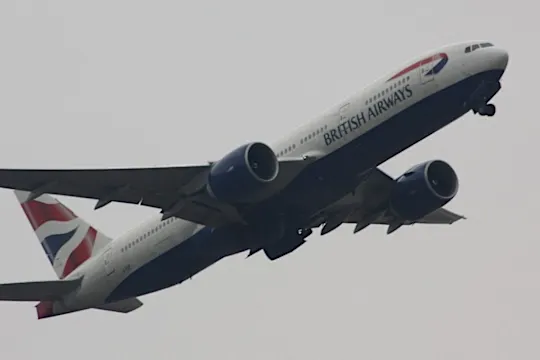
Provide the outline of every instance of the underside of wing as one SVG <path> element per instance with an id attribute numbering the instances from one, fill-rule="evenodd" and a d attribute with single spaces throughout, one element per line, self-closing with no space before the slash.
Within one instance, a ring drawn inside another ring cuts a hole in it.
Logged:
<path id="1" fill-rule="evenodd" d="M 197 193 L 197 189 L 203 184 L 208 171 L 208 165 L 200 166 L 172 167 L 138 168 L 92 169 L 0 169 L 0 187 L 28 191 L 32 192 L 32 197 L 37 197 L 45 193 L 85 198 L 98 200 L 96 208 L 102 207 L 111 202 L 117 202 L 144 205 L 161 209 L 170 209 L 181 198 L 189 194 Z M 222 223 L 224 219 L 223 212 L 231 209 L 224 209 L 224 204 L 213 204 L 210 198 L 201 199 L 196 194 L 187 201 L 183 212 L 180 208 L 177 216 L 208 225 L 216 225 Z"/>
<path id="2" fill-rule="evenodd" d="M 404 225 L 409 225 L 417 223 L 422 224 L 451 224 L 466 217 L 450 211 L 441 207 L 413 221 L 405 221 L 396 216 L 390 209 L 390 203 L 392 192 L 396 183 L 394 179 L 379 169 L 375 169 L 367 175 L 364 181 L 360 183 L 354 193 L 347 196 L 323 210 L 312 219 L 311 227 L 316 227 L 323 225 L 321 234 L 325 234 L 333 230 L 342 224 L 347 223 L 351 223 L 355 225 L 354 234 L 372 224 L 388 225 L 387 233 L 391 233 Z"/>
<path id="3" fill-rule="evenodd" d="M 226 201 L 220 201 L 209 193 L 207 186 L 212 164 L 204 165 L 168 167 L 90 169 L 0 169 L 0 187 L 31 192 L 30 198 L 36 198 L 45 193 L 92 199 L 97 200 L 96 209 L 113 202 L 136 204 L 157 208 L 167 217 L 173 216 L 204 225 L 217 227 L 231 222 L 243 222 L 237 207 Z M 309 162 L 309 158 L 279 160 L 279 175 L 271 185 L 278 187 L 288 183 Z M 242 182 L 237 182 L 225 179 L 230 183 L 237 184 Z"/>
<path id="4" fill-rule="evenodd" d="M 426 224 L 452 224 L 457 221 L 462 219 L 466 219 L 466 217 L 452 212 L 444 208 L 439 208 L 431 213 L 416 221 L 415 223 Z M 382 216 L 372 223 L 376 224 L 380 224 L 389 225 L 392 223 L 392 218 Z"/>

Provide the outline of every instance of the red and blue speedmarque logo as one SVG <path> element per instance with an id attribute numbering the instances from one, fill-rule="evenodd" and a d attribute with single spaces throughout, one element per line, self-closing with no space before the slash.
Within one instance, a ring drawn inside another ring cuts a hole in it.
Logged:
<path id="1" fill-rule="evenodd" d="M 448 62 L 448 55 L 445 53 L 439 53 L 418 61 L 404 69 L 399 72 L 386 81 L 389 82 L 408 73 L 422 66 L 432 63 L 435 65 L 428 71 L 423 75 L 434 75 L 440 72 Z"/>

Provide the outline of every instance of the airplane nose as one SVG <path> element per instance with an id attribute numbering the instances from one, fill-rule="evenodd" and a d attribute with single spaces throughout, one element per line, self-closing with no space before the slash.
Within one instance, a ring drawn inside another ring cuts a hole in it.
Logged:
<path id="1" fill-rule="evenodd" d="M 498 69 L 505 70 L 507 66 L 509 59 L 509 55 L 507 51 L 500 49 L 496 49 L 498 50 L 494 51 L 492 63 L 495 68 Z"/>

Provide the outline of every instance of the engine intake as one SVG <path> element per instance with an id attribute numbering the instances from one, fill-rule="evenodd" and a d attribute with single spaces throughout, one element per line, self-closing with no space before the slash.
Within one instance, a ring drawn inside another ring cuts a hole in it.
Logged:
<path id="1" fill-rule="evenodd" d="M 218 200 L 233 204 L 246 203 L 254 202 L 266 196 L 271 195 L 271 183 L 277 178 L 279 171 L 279 163 L 276 156 L 271 148 L 265 144 L 260 142 L 254 142 L 242 146 L 232 151 L 212 166 L 209 175 L 207 188 L 209 193 Z"/>
<path id="2" fill-rule="evenodd" d="M 448 203 L 457 194 L 459 183 L 457 175 L 451 166 L 447 163 L 441 160 L 433 160 L 417 165 L 398 178 L 390 200 L 390 208 L 392 212 L 402 220 L 409 221 L 415 221 L 425 216 Z"/>

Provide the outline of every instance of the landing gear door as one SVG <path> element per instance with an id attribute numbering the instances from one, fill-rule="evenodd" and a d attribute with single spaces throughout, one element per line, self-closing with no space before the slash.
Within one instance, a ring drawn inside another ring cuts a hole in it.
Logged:
<path id="1" fill-rule="evenodd" d="M 419 72 L 420 80 L 421 84 L 426 84 L 434 80 L 434 68 L 436 61 L 436 57 L 432 57 L 428 59 L 422 62 L 422 63 L 419 67 Z"/>
<path id="2" fill-rule="evenodd" d="M 106 250 L 103 257 L 104 265 L 107 276 L 108 276 L 114 273 L 115 271 L 114 263 L 112 260 L 112 248 L 110 248 Z"/>

